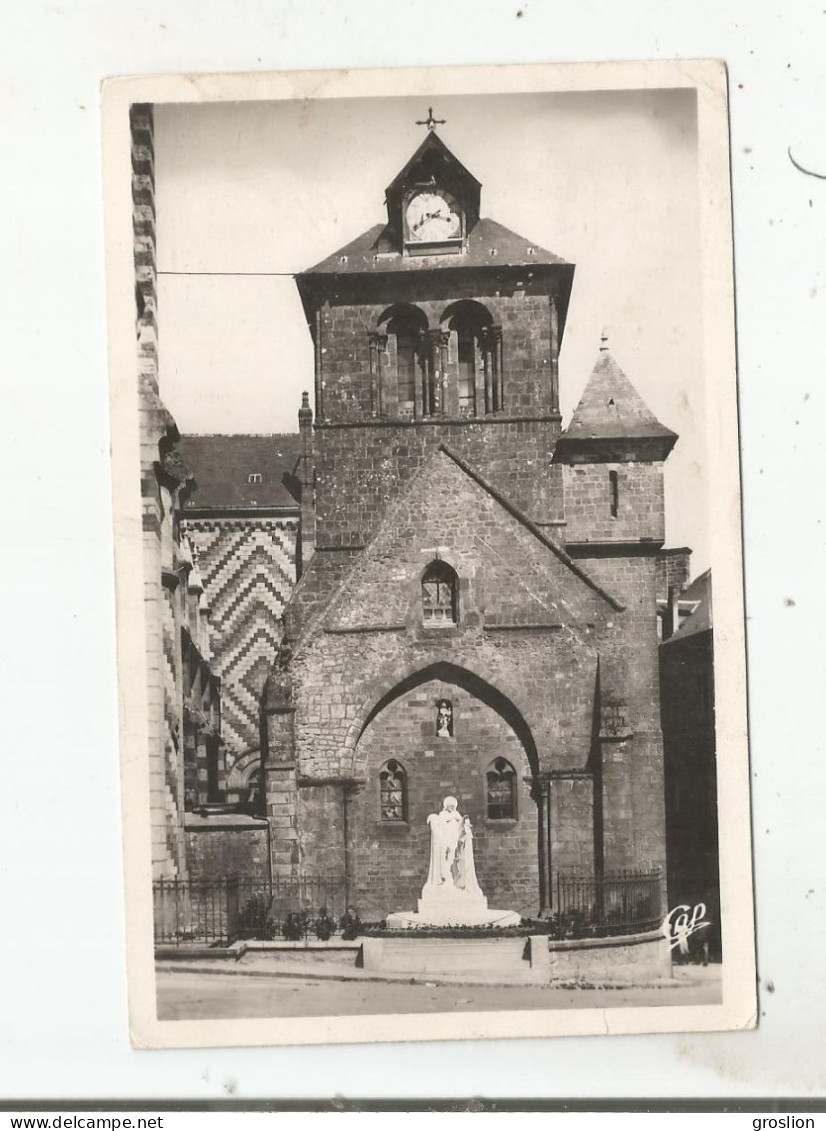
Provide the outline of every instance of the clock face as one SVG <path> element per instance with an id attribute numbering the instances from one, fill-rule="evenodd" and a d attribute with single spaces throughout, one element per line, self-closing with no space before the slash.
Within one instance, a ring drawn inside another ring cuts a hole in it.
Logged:
<path id="1" fill-rule="evenodd" d="M 453 197 L 444 191 L 434 189 L 419 192 L 412 196 L 407 205 L 405 214 L 408 239 L 417 241 L 436 242 L 458 239 L 462 234 L 462 220 L 459 207 Z"/>

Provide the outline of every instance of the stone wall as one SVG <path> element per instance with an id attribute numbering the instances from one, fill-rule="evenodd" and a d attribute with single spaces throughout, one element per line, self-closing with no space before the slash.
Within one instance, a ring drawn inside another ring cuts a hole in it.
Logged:
<path id="1" fill-rule="evenodd" d="M 598 542 L 652 540 L 662 541 L 664 537 L 664 496 L 662 468 L 659 464 L 630 462 L 608 463 L 581 463 L 564 467 L 565 516 L 567 521 L 565 536 L 567 542 L 594 541 Z M 616 515 L 612 515 L 612 472 L 616 477 Z"/>
<path id="2" fill-rule="evenodd" d="M 552 888 L 558 873 L 588 877 L 593 875 L 595 870 L 594 783 L 592 775 L 575 776 L 553 779 L 550 793 L 551 815 L 551 827 L 553 838 L 552 867 Z"/>
<path id="3" fill-rule="evenodd" d="M 155 230 L 153 118 L 151 106 L 137 104 L 131 108 L 133 221 L 140 445 L 140 479 L 144 559 L 144 609 L 147 663 L 151 849 L 153 878 L 187 878 L 187 849 L 184 827 L 187 775 L 198 792 L 198 752 L 207 742 L 218 743 L 218 685 L 209 666 L 209 628 L 202 600 L 202 584 L 193 564 L 190 546 L 180 527 L 181 506 L 192 477 L 178 454 L 179 429 L 158 395 L 157 296 Z"/>
<path id="4" fill-rule="evenodd" d="M 605 642 L 600 655 L 601 696 L 617 702 L 625 720 L 618 733 L 602 735 L 604 837 L 605 870 L 642 866 L 665 866 L 665 824 L 662 739 L 660 713 L 658 646 L 656 614 L 656 555 L 654 549 L 650 555 L 629 555 L 578 559 L 591 575 L 618 597 L 626 607 L 621 619 L 623 631 Z"/>
<path id="5" fill-rule="evenodd" d="M 372 535 L 387 504 L 442 442 L 452 445 L 537 522 L 550 525 L 555 532 L 563 517 L 561 469 L 551 463 L 560 425 L 553 378 L 556 355 L 552 337 L 550 296 L 538 285 L 480 280 L 462 281 L 428 272 L 426 276 L 401 279 L 389 289 L 384 279 L 380 298 L 374 295 L 375 285 L 358 294 L 358 283 L 350 280 L 348 296 L 321 307 L 316 346 L 323 358 L 323 396 L 316 429 L 317 542 L 320 547 L 361 545 Z M 370 335 L 384 326 L 383 319 L 393 303 L 413 303 L 432 331 L 448 325 L 453 303 L 464 298 L 482 304 L 501 332 L 502 407 L 487 415 L 477 387 L 476 414 L 460 418 L 458 398 L 458 346 L 455 332 L 449 333 L 443 355 L 436 346 L 434 360 L 442 393 L 439 412 L 425 420 L 399 417 L 394 337 L 390 335 L 386 347 L 371 355 Z M 375 385 L 382 383 L 382 416 L 377 411 Z"/>
<path id="6" fill-rule="evenodd" d="M 460 812 L 471 819 L 474 831 L 474 851 L 478 880 L 492 907 L 510 910 L 534 909 L 538 901 L 537 853 L 537 807 L 530 795 L 530 768 L 526 752 L 510 724 L 487 703 L 451 683 L 434 679 L 399 697 L 378 714 L 362 735 L 358 755 L 367 783 L 356 799 L 353 818 L 357 840 L 353 864 L 355 904 L 370 917 L 380 918 L 392 911 L 415 910 L 428 871 L 430 844 L 427 816 L 440 810 L 444 796 L 456 796 Z M 486 772 L 497 758 L 506 758 L 515 771 L 516 817 L 512 820 L 490 820 L 487 815 Z M 404 769 L 407 786 L 407 813 L 404 822 L 385 821 L 381 818 L 379 773 L 389 758 L 395 758 Z M 436 735 L 437 702 L 444 698 L 452 701 L 454 736 L 442 739 Z"/>
<path id="7" fill-rule="evenodd" d="M 295 641 L 290 667 L 295 707 L 291 749 L 282 731 L 271 733 L 272 757 L 296 761 L 300 778 L 339 782 L 312 817 L 313 829 L 331 831 L 325 840 L 307 826 L 309 788 L 305 789 L 298 829 L 304 867 L 341 852 L 343 796 L 347 780 L 366 783 L 351 805 L 360 830 L 354 841 L 353 874 L 364 896 L 373 891 L 381 910 L 413 898 L 421 884 L 427 832 L 421 820 L 441 799 L 440 791 L 472 794 L 482 761 L 494 747 L 520 750 L 525 777 L 550 780 L 551 886 L 557 869 L 592 875 L 598 844 L 607 870 L 663 864 L 663 806 L 658 704 L 656 607 L 654 598 L 655 552 L 573 562 L 498 500 L 470 470 L 446 452 L 436 452 L 389 511 L 371 546 L 355 556 L 337 592 Z M 509 899 L 530 902 L 537 858 L 535 805 L 525 784 L 520 814 L 530 814 L 531 831 L 520 826 L 511 856 L 506 840 L 489 837 L 480 846 L 491 900 L 508 906 L 507 871 L 518 875 Z M 442 775 L 430 771 L 423 727 L 433 727 L 432 702 L 437 690 L 459 703 L 482 702 L 491 720 L 490 741 L 475 739 L 469 749 L 454 743 L 455 760 Z M 416 760 L 414 780 L 425 784 L 428 796 L 419 800 L 411 787 L 411 802 L 419 816 L 409 829 L 380 828 L 375 815 L 376 769 L 390 756 Z M 420 578 L 435 554 L 457 572 L 459 623 L 435 628 L 422 622 Z"/>
<path id="8" fill-rule="evenodd" d="M 669 905 L 705 903 L 712 925 L 709 935 L 714 950 L 719 954 L 720 942 L 717 781 L 714 695 L 713 632 L 709 629 L 702 632 L 676 635 L 660 646 L 665 783 L 668 817 L 667 829 Z"/>
<path id="9" fill-rule="evenodd" d="M 532 519 L 554 533 L 562 522 L 563 509 L 561 469 L 551 463 L 557 426 L 548 422 L 489 421 L 463 425 L 435 422 L 431 425 L 337 428 L 320 428 L 316 434 L 317 502 L 317 535 L 319 547 L 362 545 L 373 535 L 386 508 L 443 442 L 468 461 Z M 349 469 L 343 478 L 341 468 Z"/>
<path id="10" fill-rule="evenodd" d="M 175 496 L 162 488 L 158 478 L 162 447 L 174 442 L 175 426 L 158 395 L 157 314 L 157 286 L 155 252 L 154 145 L 152 107 L 137 104 L 131 108 L 133 233 L 136 295 L 137 368 L 141 457 L 141 484 L 144 555 L 144 607 L 147 656 L 151 848 L 153 877 L 186 877 L 186 863 L 182 821 L 184 802 L 183 753 L 182 749 L 183 711 L 180 693 L 181 659 L 175 620 L 175 602 L 170 588 L 179 582 L 166 569 L 170 563 L 171 517 L 168 512 Z"/>
<path id="11" fill-rule="evenodd" d="M 621 634 L 622 619 L 614 606 L 444 453 L 432 460 L 369 549 L 359 556 L 345 583 L 316 626 L 301 639 L 292 659 L 293 677 L 300 691 L 297 715 L 296 752 L 302 773 L 325 777 L 353 774 L 355 743 L 365 714 L 388 688 L 433 663 L 447 662 L 492 686 L 520 710 L 546 765 L 584 767 L 590 751 L 598 640 L 602 632 Z M 459 622 L 455 627 L 431 628 L 421 622 L 421 576 L 436 551 L 459 575 Z"/>
<path id="12" fill-rule="evenodd" d="M 269 845 L 269 830 L 266 822 L 248 822 L 237 827 L 221 827 L 221 818 L 207 818 L 187 817 L 186 840 L 190 880 L 212 882 L 222 878 L 235 877 L 267 884 L 270 874 Z"/>
<path id="13" fill-rule="evenodd" d="M 690 560 L 692 551 L 686 547 L 662 549 L 657 558 L 656 583 L 656 591 L 658 600 L 667 600 L 672 589 L 682 590 L 688 585 L 690 574 Z"/>
<path id="14" fill-rule="evenodd" d="M 375 410 L 371 392 L 370 333 L 385 328 L 382 320 L 393 303 L 413 304 L 423 314 L 429 329 L 447 328 L 453 303 L 464 299 L 481 303 L 493 323 L 502 327 L 503 387 L 503 410 L 507 415 L 532 416 L 554 412 L 551 384 L 551 330 L 550 299 L 546 288 L 527 282 L 515 284 L 504 279 L 484 280 L 477 276 L 469 283 L 453 275 L 430 272 L 395 280 L 390 287 L 387 280 L 348 280 L 348 293 L 322 307 L 320 329 L 324 368 L 323 405 L 319 417 L 325 421 L 357 423 L 370 418 Z M 448 346 L 444 415 L 452 418 L 459 415 L 456 373 L 459 365 L 455 332 Z M 386 381 L 386 416 L 397 416 L 398 400 L 394 368 L 391 364 L 393 346 L 383 358 Z"/>

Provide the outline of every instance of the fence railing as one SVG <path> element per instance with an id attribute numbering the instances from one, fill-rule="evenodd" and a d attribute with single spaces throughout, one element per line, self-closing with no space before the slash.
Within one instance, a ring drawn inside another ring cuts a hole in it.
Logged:
<path id="1" fill-rule="evenodd" d="M 176 879 L 161 879 L 153 883 L 154 935 L 156 945 L 179 945 L 189 943 L 199 943 L 203 945 L 230 945 L 239 938 L 239 882 L 237 878 L 229 878 L 218 881 L 202 882 L 183 881 Z"/>
<path id="2" fill-rule="evenodd" d="M 660 867 L 646 870 L 623 870 L 590 877 L 561 874 L 557 875 L 555 911 L 572 938 L 590 934 L 606 936 L 634 933 L 658 928 L 662 920 L 662 873 Z"/>
<path id="3" fill-rule="evenodd" d="M 207 881 L 158 880 L 153 883 L 155 946 L 179 946 L 184 945 L 227 946 L 240 939 L 293 939 L 324 938 L 347 928 L 347 893 L 342 875 L 311 874 L 292 877 L 275 877 L 270 881 L 235 876 Z M 573 938 L 629 934 L 657 928 L 662 922 L 662 876 L 660 869 L 626 870 L 592 877 L 561 873 L 556 876 L 554 911 L 558 936 Z"/>
<path id="4" fill-rule="evenodd" d="M 271 881 L 233 877 L 205 881 L 161 880 L 153 882 L 154 922 L 155 946 L 196 944 L 210 946 L 227 946 L 241 938 L 296 938 L 340 928 L 342 918 L 347 910 L 346 890 L 341 876 L 303 875 L 296 877 L 276 877 Z"/>

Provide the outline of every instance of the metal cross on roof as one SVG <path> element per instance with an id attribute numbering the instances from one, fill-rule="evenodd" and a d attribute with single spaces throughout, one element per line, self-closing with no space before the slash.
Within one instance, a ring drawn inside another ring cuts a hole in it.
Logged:
<path id="1" fill-rule="evenodd" d="M 415 124 L 420 125 L 427 126 L 429 133 L 435 130 L 436 125 L 442 124 L 446 124 L 446 119 L 438 120 L 433 117 L 433 107 L 428 107 L 428 117 L 424 120 L 417 120 Z"/>

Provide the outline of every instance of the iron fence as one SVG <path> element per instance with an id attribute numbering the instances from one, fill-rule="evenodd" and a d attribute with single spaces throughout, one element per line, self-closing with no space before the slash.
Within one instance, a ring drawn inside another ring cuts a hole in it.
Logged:
<path id="1" fill-rule="evenodd" d="M 217 878 L 209 881 L 157 880 L 153 884 L 155 946 L 186 945 L 227 946 L 242 938 L 299 938 L 314 934 L 320 937 L 339 929 L 347 909 L 346 890 L 341 876 L 303 875 L 295 877 L 276 877 L 271 881 L 240 877 Z"/>
<path id="2" fill-rule="evenodd" d="M 561 874 L 557 875 L 555 912 L 569 937 L 581 937 L 588 934 L 600 936 L 629 934 L 658 928 L 662 921 L 662 873 L 660 867 L 647 870 L 626 870 L 588 877 Z"/>
<path id="3" fill-rule="evenodd" d="M 215 882 L 184 881 L 177 879 L 159 879 L 153 883 L 154 934 L 156 945 L 179 945 L 188 943 L 206 945 L 230 945 L 239 938 L 239 881 L 234 877 Z"/>
<path id="4" fill-rule="evenodd" d="M 347 893 L 344 878 L 339 875 L 312 874 L 292 877 L 274 877 L 270 883 L 246 879 L 240 880 L 240 938 L 298 938 L 320 933 L 320 937 L 340 928 L 341 921 L 347 910 Z"/>

